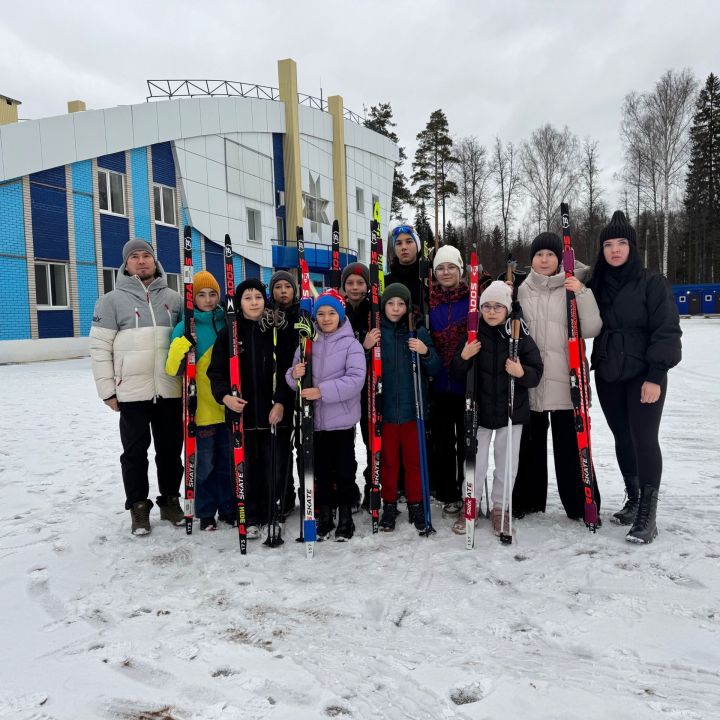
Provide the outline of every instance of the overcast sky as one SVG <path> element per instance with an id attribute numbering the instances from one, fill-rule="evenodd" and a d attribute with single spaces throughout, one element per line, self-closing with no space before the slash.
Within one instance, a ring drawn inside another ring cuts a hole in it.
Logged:
<path id="1" fill-rule="evenodd" d="M 267 2 L 220 1 L 92 2 L 85 0 L 38 2 L 4 2 L 0 22 L 0 93 L 22 100 L 21 118 L 36 118 L 64 113 L 68 99 L 84 99 L 90 109 L 144 101 L 147 92 L 145 81 L 150 78 L 213 78 L 277 86 L 277 59 L 291 57 L 297 61 L 299 92 L 317 95 L 343 94 L 346 106 L 360 113 L 364 106 L 390 100 L 398 124 L 396 131 L 412 158 L 416 136 L 434 109 L 444 109 L 454 136 L 474 135 L 488 146 L 498 133 L 504 141 L 520 142 L 541 124 L 567 125 L 581 138 L 588 135 L 599 141 L 600 159 L 609 205 L 619 202 L 612 176 L 622 163 L 618 132 L 622 99 L 631 90 L 647 91 L 666 69 L 689 67 L 702 83 L 710 72 L 720 73 L 720 2 L 716 0 L 604 0 L 545 0 L 369 2 L 282 0 Z"/>

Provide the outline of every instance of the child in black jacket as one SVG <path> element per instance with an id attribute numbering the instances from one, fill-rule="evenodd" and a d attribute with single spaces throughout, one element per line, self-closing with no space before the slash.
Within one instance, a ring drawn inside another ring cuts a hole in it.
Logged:
<path id="1" fill-rule="evenodd" d="M 476 456 L 475 487 L 482 487 L 487 470 L 490 443 L 495 433 L 494 451 L 495 467 L 491 494 L 493 531 L 499 536 L 503 513 L 505 509 L 505 529 L 509 528 L 509 516 L 502 503 L 505 472 L 507 443 L 512 442 L 512 466 L 510 473 L 513 485 L 517 471 L 522 427 L 530 421 L 528 389 L 538 385 L 543 371 L 541 355 L 534 341 L 522 324 L 516 360 L 509 358 L 509 341 L 510 331 L 508 317 L 512 304 L 511 290 L 503 281 L 494 281 L 480 296 L 481 317 L 476 341 L 459 345 L 452 366 L 452 374 L 462 380 L 472 368 L 476 373 L 476 398 L 478 406 L 478 447 Z M 512 424 L 512 437 L 508 438 L 508 396 L 511 376 L 515 378 Z M 465 532 L 465 519 L 462 515 L 453 527 L 453 531 L 459 534 Z M 507 498 L 512 492 L 512 486 L 507 489 Z"/>

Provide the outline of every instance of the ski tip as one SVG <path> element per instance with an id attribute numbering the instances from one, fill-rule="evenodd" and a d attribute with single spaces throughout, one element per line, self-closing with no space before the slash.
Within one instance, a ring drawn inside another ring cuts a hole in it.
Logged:
<path id="1" fill-rule="evenodd" d="M 588 528 L 594 528 L 593 531 L 597 530 L 598 522 L 598 514 L 597 505 L 594 501 L 590 503 L 586 503 L 584 507 L 584 521 Z"/>

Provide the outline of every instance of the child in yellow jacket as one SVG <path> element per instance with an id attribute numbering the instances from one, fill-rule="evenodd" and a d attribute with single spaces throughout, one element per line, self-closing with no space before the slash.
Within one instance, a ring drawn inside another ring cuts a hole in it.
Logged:
<path id="1" fill-rule="evenodd" d="M 225 323 L 223 309 L 219 307 L 220 293 L 219 284 L 211 273 L 201 270 L 193 277 L 197 393 L 198 401 L 196 416 L 197 431 L 196 440 L 197 463 L 195 497 L 195 514 L 200 520 L 200 530 L 212 531 L 217 528 L 216 513 L 221 521 L 234 525 L 236 521 L 236 501 L 231 474 L 229 432 L 226 424 L 224 407 L 216 402 L 212 394 L 207 373 L 213 347 L 218 333 Z M 184 321 L 180 321 L 173 331 L 166 364 L 166 371 L 170 376 L 183 373 L 186 354 L 193 344 L 184 336 Z"/>

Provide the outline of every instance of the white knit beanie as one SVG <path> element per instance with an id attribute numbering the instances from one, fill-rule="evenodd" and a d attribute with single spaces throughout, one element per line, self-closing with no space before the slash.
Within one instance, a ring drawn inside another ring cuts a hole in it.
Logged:
<path id="1" fill-rule="evenodd" d="M 494 281 L 482 292 L 479 303 L 481 307 L 486 302 L 498 303 L 504 305 L 510 313 L 512 305 L 512 289 L 503 281 Z"/>
<path id="2" fill-rule="evenodd" d="M 449 245 L 444 245 L 438 249 L 433 260 L 433 270 L 435 271 L 440 264 L 449 263 L 457 266 L 462 274 L 464 265 L 459 250 L 453 246 Z"/>

